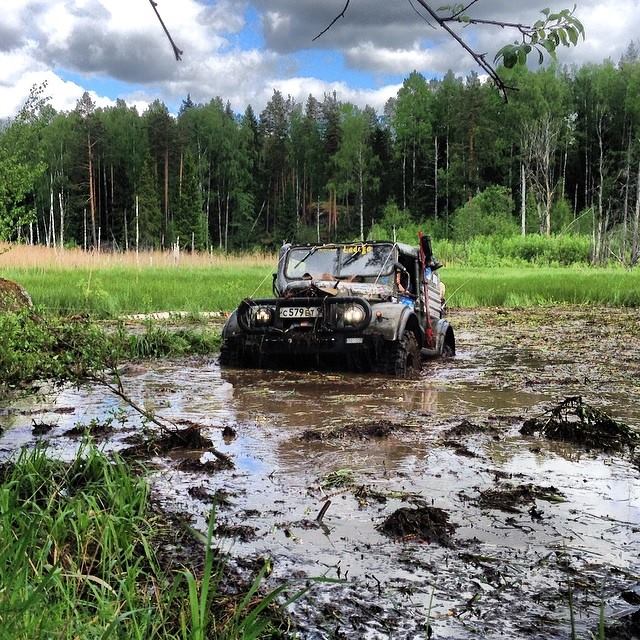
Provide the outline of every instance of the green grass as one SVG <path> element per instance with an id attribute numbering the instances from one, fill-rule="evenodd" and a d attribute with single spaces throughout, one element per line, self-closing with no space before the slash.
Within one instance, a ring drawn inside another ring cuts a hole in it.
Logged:
<path id="1" fill-rule="evenodd" d="M 527 307 L 551 304 L 588 304 L 633 307 L 640 307 L 640 270 L 630 271 L 620 268 L 562 267 L 530 267 L 469 268 L 457 267 L 443 269 L 440 273 L 447 287 L 447 297 L 451 307 L 481 307 L 486 306 Z"/>
<path id="2" fill-rule="evenodd" d="M 15 463 L 0 465 L 0 640 L 31 640 L 35 638 L 60 638 L 150 640 L 256 639 L 264 636 L 278 638 L 278 621 L 273 617 L 275 600 L 286 587 L 279 587 L 263 597 L 258 592 L 266 570 L 259 572 L 251 585 L 234 599 L 220 591 L 225 567 L 211 549 L 216 524 L 212 516 L 207 537 L 204 568 L 196 569 L 198 553 L 190 546 L 182 555 L 183 560 L 160 560 L 156 550 L 169 543 L 181 549 L 185 541 L 169 529 L 166 518 L 150 509 L 148 484 L 120 459 L 111 460 L 88 443 L 70 464 L 50 459 L 43 448 L 22 452 Z"/>
<path id="3" fill-rule="evenodd" d="M 271 270 L 260 266 L 243 267 L 240 259 L 237 268 L 232 266 L 175 268 L 115 268 L 90 271 L 86 269 L 5 269 L 1 275 L 19 282 L 30 292 L 35 303 L 54 313 L 70 314 L 86 312 L 95 317 L 107 318 L 129 313 L 148 313 L 158 311 L 184 311 L 196 313 L 207 311 L 231 311 L 245 296 L 271 296 Z M 451 307 L 506 306 L 533 306 L 541 304 L 590 304 L 640 307 L 640 270 L 629 271 L 618 267 L 596 268 L 584 266 L 560 267 L 533 266 L 475 267 L 454 266 L 442 269 L 441 276 L 445 282 Z"/>
<path id="4" fill-rule="evenodd" d="M 271 270 L 258 266 L 243 267 L 239 259 L 238 266 L 195 267 L 179 268 L 155 267 L 120 267 L 95 269 L 66 269 L 50 268 L 2 269 L 2 277 L 17 281 L 29 291 L 35 304 L 55 313 L 70 314 L 87 312 L 97 317 L 107 318 L 130 313 L 149 313 L 159 311 L 183 311 L 196 313 L 203 311 L 226 311 L 234 308 L 242 298 L 252 295 L 261 284 L 258 295 L 271 295 Z"/>

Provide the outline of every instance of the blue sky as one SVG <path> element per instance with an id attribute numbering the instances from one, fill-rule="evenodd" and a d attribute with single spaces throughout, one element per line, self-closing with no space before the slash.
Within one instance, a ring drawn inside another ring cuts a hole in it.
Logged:
<path id="1" fill-rule="evenodd" d="M 98 105 L 110 105 L 119 97 L 143 110 L 150 101 L 160 98 L 175 112 L 188 92 L 196 102 L 205 102 L 216 96 L 229 100 L 236 111 L 243 111 L 249 102 L 259 113 L 276 88 L 302 102 L 310 92 L 321 100 L 323 93 L 336 91 L 340 99 L 382 110 L 388 98 L 394 96 L 406 76 L 415 69 L 429 77 L 439 77 L 449 69 L 462 76 L 475 69 L 473 60 L 447 34 L 429 27 L 406 2 L 391 3 L 378 0 L 352 0 L 346 16 L 318 41 L 311 41 L 344 6 L 344 0 L 158 0 L 158 8 L 178 46 L 184 50 L 183 61 L 177 62 L 147 0 L 4 0 L 0 20 L 0 119 L 15 114 L 33 84 L 46 81 L 53 105 L 59 109 L 71 109 L 84 90 L 89 90 Z M 640 0 L 578 0 L 577 14 L 586 26 L 587 41 L 573 50 L 561 50 L 560 60 L 568 63 L 599 62 L 610 56 L 615 62 L 640 30 Z M 473 6 L 474 17 L 533 22 L 547 3 L 516 3 L 506 0 L 481 0 Z M 495 50 L 515 37 L 506 31 L 479 28 L 462 32 L 492 59 Z M 573 4 L 559 1 L 558 9 Z"/>

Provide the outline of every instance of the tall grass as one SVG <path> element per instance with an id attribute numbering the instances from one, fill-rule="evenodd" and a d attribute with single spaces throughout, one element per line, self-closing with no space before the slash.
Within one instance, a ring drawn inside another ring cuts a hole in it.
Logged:
<path id="1" fill-rule="evenodd" d="M 171 266 L 114 264 L 97 262 L 90 267 L 79 265 L 73 268 L 46 260 L 42 266 L 16 266 L 8 260 L 12 252 L 0 256 L 0 275 L 20 282 L 31 294 L 35 303 L 52 312 L 64 314 L 89 313 L 96 317 L 108 318 L 123 314 L 165 311 L 183 311 L 195 313 L 207 311 L 231 311 L 246 296 L 271 296 L 271 276 L 278 258 L 264 255 L 227 257 L 192 256 L 194 263 Z M 555 252 L 565 259 L 575 250 L 577 257 L 585 250 L 580 240 L 563 248 L 560 239 L 548 245 L 547 240 L 531 235 L 531 239 L 497 238 L 494 243 L 502 243 L 503 258 L 498 260 L 490 249 L 495 240 L 478 239 L 466 245 L 466 262 L 459 263 L 461 252 L 454 246 L 442 241 L 436 247 L 436 255 L 449 266 L 440 272 L 448 290 L 451 306 L 471 307 L 492 305 L 529 306 L 548 303 L 640 306 L 640 270 L 626 270 L 621 267 L 592 268 L 582 264 L 560 266 Z M 528 256 L 531 261 L 520 258 L 504 258 L 511 251 L 513 255 Z"/>
<path id="2" fill-rule="evenodd" d="M 471 268 L 454 267 L 441 270 L 441 276 L 447 287 L 447 298 L 451 307 L 478 307 L 487 306 L 526 307 L 553 304 L 588 304 L 633 307 L 640 307 L 640 270 L 630 271 L 621 268 L 557 267 L 500 267 Z"/>
<path id="3" fill-rule="evenodd" d="M 27 269 L 31 268 L 56 269 L 107 269 L 119 267 L 128 268 L 168 267 L 172 268 L 201 267 L 217 268 L 237 264 L 237 256 L 218 252 L 184 252 L 162 251 L 96 252 L 92 251 L 86 252 L 78 248 L 70 249 L 49 248 L 38 245 L 32 246 L 0 243 L 0 270 L 7 268 Z M 274 263 L 274 254 L 257 251 L 242 254 L 242 263 L 248 266 L 267 267 Z"/>
<path id="4" fill-rule="evenodd" d="M 160 589 L 165 590 L 169 586 L 159 570 L 153 551 L 153 531 L 162 525 L 147 509 L 147 487 L 144 481 L 131 475 L 120 462 L 112 464 L 92 448 L 83 450 L 71 465 L 49 460 L 42 449 L 22 453 L 15 466 L 4 467 L 0 496 L 0 624 L 2 637 L 9 639 L 56 637 L 102 638 L 113 637 L 145 638 L 159 635 L 166 626 L 166 618 L 156 614 Z"/>
<path id="5" fill-rule="evenodd" d="M 144 479 L 135 474 L 120 460 L 109 460 L 92 445 L 85 445 L 71 465 L 49 459 L 43 449 L 22 452 L 16 462 L 0 467 L 0 640 L 31 640 L 35 638 L 129 639 L 148 640 L 258 639 L 264 631 L 274 638 L 279 636 L 270 608 L 283 590 L 283 586 L 262 597 L 258 592 L 265 573 L 260 571 L 246 593 L 230 604 L 228 595 L 223 598 L 226 615 L 218 616 L 217 601 L 224 568 L 212 551 L 215 520 L 210 521 L 203 572 L 161 565 L 155 552 L 163 542 L 177 544 L 163 519 L 149 508 L 148 487 Z"/>

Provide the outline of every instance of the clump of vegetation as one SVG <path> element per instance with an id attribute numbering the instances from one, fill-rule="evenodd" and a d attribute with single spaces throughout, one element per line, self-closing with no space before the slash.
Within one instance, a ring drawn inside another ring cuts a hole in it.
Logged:
<path id="1" fill-rule="evenodd" d="M 88 318 L 62 318 L 40 315 L 27 310 L 17 313 L 0 314 L 0 334 L 3 338 L 0 348 L 0 386 L 14 386 L 28 384 L 38 380 L 47 380 L 57 383 L 78 383 L 92 379 L 104 372 L 117 372 L 118 366 L 126 360 L 147 358 L 210 353 L 218 349 L 220 340 L 219 333 L 208 330 L 181 330 L 173 332 L 150 324 L 141 335 L 128 335 L 121 326 L 116 332 L 107 332 Z"/>
<path id="2" fill-rule="evenodd" d="M 196 535 L 205 545 L 204 567 L 200 566 L 193 538 L 177 540 L 186 533 L 169 530 L 166 517 L 150 508 L 148 484 L 120 459 L 111 460 L 87 443 L 70 464 L 48 458 L 43 448 L 22 452 L 14 463 L 5 463 L 0 470 L 0 629 L 10 630 L 12 640 L 59 636 L 78 638 L 133 638 L 178 640 L 214 638 L 257 638 L 266 632 L 278 638 L 278 617 L 272 608 L 276 597 L 282 593 L 284 586 L 262 597 L 258 589 L 266 573 L 266 567 L 258 573 L 255 581 L 236 597 L 227 594 L 236 590 L 228 583 L 223 596 L 219 588 L 225 566 L 214 546 L 215 518 L 211 518 L 207 536 Z M 188 546 L 188 551 L 176 558 L 162 549 L 167 545 Z"/>
<path id="3" fill-rule="evenodd" d="M 573 442 L 589 448 L 604 450 L 618 450 L 636 445 L 640 439 L 639 435 L 626 425 L 616 421 L 603 411 L 585 404 L 580 396 L 567 398 L 541 416 L 532 418 L 525 421 L 520 432 L 525 435 L 531 435 L 538 433 L 549 439 Z"/>
<path id="4" fill-rule="evenodd" d="M 517 227 L 513 217 L 514 203 L 509 189 L 498 186 L 491 186 L 472 198 L 454 213 L 452 221 L 452 236 L 462 242 L 476 236 L 498 235 L 503 237 L 517 234 Z"/>

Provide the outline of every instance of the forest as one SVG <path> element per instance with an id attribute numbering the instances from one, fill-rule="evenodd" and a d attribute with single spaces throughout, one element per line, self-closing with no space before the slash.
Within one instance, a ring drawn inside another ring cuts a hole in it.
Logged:
<path id="1" fill-rule="evenodd" d="M 432 81 L 413 71 L 381 113 L 341 101 L 337 95 L 309 96 L 303 105 L 275 90 L 264 110 L 258 114 L 250 105 L 241 115 L 222 96 L 200 105 L 185 97 L 176 115 L 157 99 L 141 114 L 120 99 L 113 107 L 97 108 L 86 92 L 71 112 L 56 112 L 49 104 L 45 86 L 34 87 L 19 114 L 0 130 L 0 239 L 49 246 L 75 246 L 90 250 L 182 249 L 232 252 L 257 248 L 272 249 L 284 241 L 314 242 L 374 237 L 419 224 L 435 236 L 461 242 L 482 235 L 579 234 L 589 238 L 590 261 L 636 264 L 639 258 L 640 178 L 640 54 L 633 42 L 620 60 L 575 67 L 550 66 L 533 72 L 522 66 L 499 70 L 510 89 L 506 103 L 493 86 L 474 73 L 463 79 L 451 73 Z"/>

